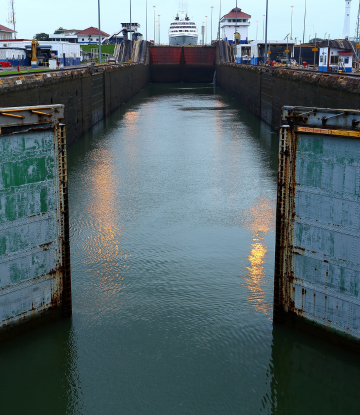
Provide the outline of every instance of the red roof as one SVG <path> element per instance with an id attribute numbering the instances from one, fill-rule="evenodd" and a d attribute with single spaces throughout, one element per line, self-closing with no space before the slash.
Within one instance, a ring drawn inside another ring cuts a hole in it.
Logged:
<path id="1" fill-rule="evenodd" d="M 0 24 L 0 31 L 2 31 L 16 33 L 15 31 Z"/>
<path id="2" fill-rule="evenodd" d="M 354 55 L 353 52 L 339 51 L 339 53 L 338 51 L 339 55 Z"/>
<path id="3" fill-rule="evenodd" d="M 240 18 L 247 18 L 248 20 L 252 16 L 242 12 L 240 8 L 233 8 L 229 13 L 222 17 L 227 18 L 236 18 L 236 9 L 237 11 L 237 17 Z"/>
<path id="4" fill-rule="evenodd" d="M 94 27 L 90 27 L 86 29 L 76 33 L 78 34 L 76 35 L 98 35 L 99 33 L 99 29 Z M 100 32 L 102 36 L 111 36 L 105 32 L 102 31 Z"/>

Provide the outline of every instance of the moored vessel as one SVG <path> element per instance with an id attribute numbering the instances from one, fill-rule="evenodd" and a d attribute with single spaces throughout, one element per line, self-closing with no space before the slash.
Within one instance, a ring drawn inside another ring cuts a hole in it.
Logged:
<path id="1" fill-rule="evenodd" d="M 183 12 L 179 12 L 176 16 L 173 22 L 171 23 L 169 31 L 169 46 L 196 46 L 198 43 L 198 30 L 196 26 L 195 22 L 191 21 L 187 14 Z"/>

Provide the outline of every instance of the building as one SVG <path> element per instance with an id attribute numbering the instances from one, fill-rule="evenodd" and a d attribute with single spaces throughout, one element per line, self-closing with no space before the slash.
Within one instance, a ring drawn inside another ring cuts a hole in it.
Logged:
<path id="1" fill-rule="evenodd" d="M 59 33 L 51 34 L 49 36 L 49 40 L 58 42 L 63 41 L 73 43 L 78 43 L 78 39 L 77 34 L 81 30 L 73 29 L 57 29 L 59 30 L 55 31 Z"/>
<path id="2" fill-rule="evenodd" d="M 268 52 L 268 57 L 271 61 L 275 61 L 280 54 L 287 54 L 288 58 L 290 59 L 294 57 L 294 52 L 295 40 L 268 40 L 267 44 Z M 265 63 L 265 42 L 266 41 L 262 40 L 250 42 L 251 49 L 250 54 L 250 63 L 253 65 L 257 65 L 261 62 Z M 242 56 L 242 49 L 249 49 L 243 47 L 238 55 L 239 57 Z M 287 49 L 290 52 L 286 52 Z M 242 47 L 240 45 L 238 48 Z"/>
<path id="3" fill-rule="evenodd" d="M 0 62 L 10 62 L 12 66 L 25 65 L 27 62 L 27 55 L 26 50 L 25 48 L 11 47 L 5 47 L 0 45 Z"/>
<path id="4" fill-rule="evenodd" d="M 77 39 L 77 43 L 85 45 L 92 44 L 98 44 L 99 42 L 99 29 L 94 27 L 90 27 L 86 29 L 76 33 Z M 108 33 L 102 31 L 100 32 L 101 38 L 101 42 L 103 42 L 106 38 L 110 36 Z"/>
<path id="5" fill-rule="evenodd" d="M 319 71 L 327 72 L 332 71 L 343 68 L 347 72 L 352 72 L 353 60 L 355 53 L 353 45 L 349 40 L 332 40 L 328 41 L 323 41 L 318 43 L 319 51 Z"/>
<path id="6" fill-rule="evenodd" d="M 57 61 L 66 66 L 73 65 L 79 65 L 81 62 L 80 45 L 67 42 L 39 41 L 39 45 L 37 48 L 37 55 L 47 62 L 49 58 L 55 57 Z M 32 40 L 17 39 L 19 40 L 12 39 L 14 40 L 0 41 L 0 48 L 6 48 L 14 51 L 18 49 L 19 53 L 13 53 L 13 57 L 9 58 L 5 58 L 5 61 L 11 61 L 13 66 L 16 66 L 16 60 L 22 59 L 24 53 L 19 51 L 24 51 L 26 56 L 25 60 L 22 64 L 29 66 L 31 63 L 31 56 Z M 7 52 L 8 56 L 11 55 L 12 52 Z"/>
<path id="7" fill-rule="evenodd" d="M 220 23 L 220 32 L 222 40 L 227 40 L 231 43 L 233 43 L 235 35 L 235 30 L 239 35 L 241 44 L 248 43 L 248 31 L 250 24 L 250 20 L 251 16 L 245 13 L 239 8 L 233 8 L 230 12 L 221 18 Z"/>
<path id="8" fill-rule="evenodd" d="M 13 39 L 13 37 L 17 32 L 0 24 L 0 40 L 6 40 Z"/>

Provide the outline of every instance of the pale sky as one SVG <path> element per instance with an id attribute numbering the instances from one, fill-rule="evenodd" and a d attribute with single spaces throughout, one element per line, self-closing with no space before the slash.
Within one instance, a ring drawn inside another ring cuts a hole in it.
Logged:
<path id="1" fill-rule="evenodd" d="M 32 38 L 34 34 L 41 32 L 52 33 L 59 27 L 80 29 L 84 29 L 90 26 L 98 27 L 98 0 L 62 0 L 58 1 L 50 0 L 15 0 L 18 38 Z M 307 0 L 306 39 L 316 33 L 320 37 L 330 33 L 332 38 L 342 37 L 345 8 L 345 0 Z M 293 37 L 303 38 L 304 0 L 269 0 L 269 39 L 284 39 L 291 29 L 291 6 L 294 6 L 293 19 Z M 156 21 L 160 15 L 161 43 L 168 43 L 168 27 L 179 9 L 179 0 L 148 0 L 148 39 L 154 39 L 154 17 L 153 6 L 156 5 Z M 120 29 L 120 23 L 129 21 L 130 0 L 101 0 L 101 29 L 110 34 Z M 188 0 L 183 2 L 190 16 L 196 23 L 199 29 L 207 14 L 208 17 L 208 41 L 210 41 L 211 25 L 211 6 L 214 6 L 213 13 L 213 38 L 216 38 L 216 29 L 219 16 L 219 8 L 220 0 Z M 251 40 L 256 38 L 256 21 L 259 21 L 258 39 L 262 39 L 263 31 L 263 16 L 265 12 L 266 0 L 260 0 L 244 1 L 238 0 L 238 6 L 244 12 L 252 16 L 249 36 Z M 146 0 L 132 0 L 132 21 L 140 23 L 141 27 L 140 32 L 146 36 Z M 351 17 L 351 36 L 355 35 L 356 21 L 359 4 L 358 0 L 352 0 Z M 0 18 L 0 23 L 8 27 L 8 0 L 0 0 L 1 13 Z M 237 5 L 235 0 L 222 0 L 222 16 Z"/>

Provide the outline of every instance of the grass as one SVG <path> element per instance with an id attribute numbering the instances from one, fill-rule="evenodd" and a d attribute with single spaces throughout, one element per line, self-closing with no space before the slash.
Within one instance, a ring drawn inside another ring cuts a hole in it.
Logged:
<path id="1" fill-rule="evenodd" d="M 101 48 L 101 52 L 104 53 L 113 55 L 114 53 L 115 45 L 102 45 Z M 92 44 L 94 45 L 81 45 L 81 49 L 87 52 L 91 52 L 91 49 L 98 49 L 98 45 Z"/>
<path id="2" fill-rule="evenodd" d="M 23 71 L 13 71 L 1 72 L 0 70 L 0 76 L 3 75 L 13 75 L 20 74 L 33 73 L 47 71 L 54 71 L 53 69 L 45 68 L 43 69 L 38 69 Z"/>

